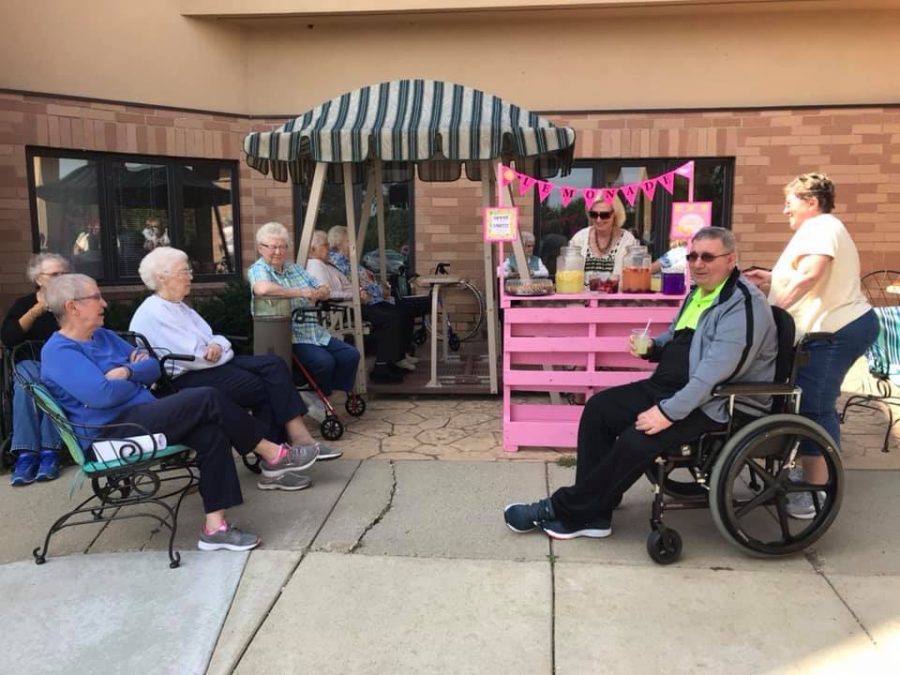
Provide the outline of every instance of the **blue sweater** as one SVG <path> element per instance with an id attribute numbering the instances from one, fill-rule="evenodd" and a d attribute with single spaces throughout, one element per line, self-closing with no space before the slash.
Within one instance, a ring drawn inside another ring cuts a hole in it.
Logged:
<path id="1" fill-rule="evenodd" d="M 160 377 L 160 366 L 157 360 L 148 358 L 132 364 L 129 360 L 134 348 L 109 329 L 99 328 L 89 341 L 77 341 L 54 332 L 41 351 L 41 378 L 48 390 L 64 410 L 77 432 L 91 438 L 97 437 L 97 430 L 80 427 L 85 424 L 100 425 L 109 423 L 125 410 L 137 405 L 152 402 L 156 400 L 147 387 Z M 127 365 L 133 372 L 129 380 L 109 380 L 104 376 L 110 369 Z"/>

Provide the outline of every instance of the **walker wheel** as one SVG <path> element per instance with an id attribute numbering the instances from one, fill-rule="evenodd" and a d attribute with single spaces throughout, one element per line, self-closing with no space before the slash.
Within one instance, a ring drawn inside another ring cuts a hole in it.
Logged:
<path id="1" fill-rule="evenodd" d="M 459 351 L 461 344 L 460 338 L 455 333 L 451 333 L 448 339 L 448 345 L 451 351 Z"/>
<path id="2" fill-rule="evenodd" d="M 345 401 L 345 408 L 348 414 L 355 417 L 361 417 L 365 412 L 367 407 L 364 399 L 357 394 L 350 394 Z"/>
<path id="3" fill-rule="evenodd" d="M 328 416 L 320 425 L 320 430 L 323 437 L 328 440 L 335 441 L 342 437 L 344 430 L 344 426 L 338 418 L 333 416 Z"/>
<path id="4" fill-rule="evenodd" d="M 253 473 L 257 474 L 261 474 L 260 459 L 256 453 L 252 452 L 242 456 L 242 460 L 245 467 Z"/>
<path id="5" fill-rule="evenodd" d="M 650 532 L 647 541 L 647 550 L 650 557 L 657 563 L 663 565 L 671 564 L 677 561 L 680 557 L 682 549 L 682 539 L 676 530 L 669 528 L 661 528 Z"/>
<path id="6" fill-rule="evenodd" d="M 40 548 L 39 546 L 33 550 L 33 556 L 37 565 L 43 565 L 46 561 L 45 555 L 39 554 Z"/>
<path id="7" fill-rule="evenodd" d="M 415 331 L 413 338 L 414 342 L 418 345 L 422 345 L 426 342 L 427 336 L 425 328 L 420 328 Z"/>

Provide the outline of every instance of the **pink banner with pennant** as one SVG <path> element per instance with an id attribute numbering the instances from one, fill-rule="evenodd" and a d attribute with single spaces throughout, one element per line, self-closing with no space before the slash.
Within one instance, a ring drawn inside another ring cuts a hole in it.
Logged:
<path id="1" fill-rule="evenodd" d="M 540 202 L 543 203 L 548 197 L 552 192 L 554 188 L 554 184 L 546 181 L 538 181 L 537 186 Z"/>
<path id="2" fill-rule="evenodd" d="M 606 203 L 611 206 L 614 204 L 618 190 L 617 188 L 605 188 L 601 190 L 601 192 L 603 198 Z"/>
<path id="3" fill-rule="evenodd" d="M 641 182 L 640 187 L 647 199 L 652 201 L 654 197 L 657 185 L 657 179 L 649 179 Z"/>
<path id="4" fill-rule="evenodd" d="M 600 193 L 600 190 L 592 188 L 584 188 L 582 191 L 586 207 L 590 207 L 595 201 Z"/>
<path id="5" fill-rule="evenodd" d="M 529 192 L 534 186 L 537 181 L 533 178 L 522 173 L 518 173 L 517 175 L 519 183 L 519 195 L 523 196 Z"/>
<path id="6" fill-rule="evenodd" d="M 564 207 L 570 203 L 577 193 L 577 189 L 569 186 L 560 186 L 560 190 L 561 202 Z"/>
<path id="7" fill-rule="evenodd" d="M 694 161 L 690 161 L 675 169 L 674 172 L 677 174 L 687 178 L 692 179 L 694 174 Z"/>
<path id="8" fill-rule="evenodd" d="M 621 187 L 620 191 L 625 197 L 629 204 L 629 205 L 634 206 L 639 190 L 636 184 L 628 184 Z"/>
<path id="9" fill-rule="evenodd" d="M 674 189 L 674 172 L 669 172 L 662 175 L 657 178 L 658 182 L 663 185 L 664 189 L 670 194 L 672 194 Z"/>
<path id="10" fill-rule="evenodd" d="M 498 165 L 498 186 L 501 188 L 508 186 L 517 178 L 517 174 L 512 168 L 502 165 Z"/>

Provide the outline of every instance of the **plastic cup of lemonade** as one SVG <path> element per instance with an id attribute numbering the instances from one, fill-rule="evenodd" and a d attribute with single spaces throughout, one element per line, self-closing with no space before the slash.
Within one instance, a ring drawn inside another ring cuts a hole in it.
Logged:
<path id="1" fill-rule="evenodd" d="M 631 345 L 634 350 L 634 352 L 642 356 L 648 354 L 650 347 L 650 342 L 649 331 L 644 328 L 637 328 L 631 330 Z"/>

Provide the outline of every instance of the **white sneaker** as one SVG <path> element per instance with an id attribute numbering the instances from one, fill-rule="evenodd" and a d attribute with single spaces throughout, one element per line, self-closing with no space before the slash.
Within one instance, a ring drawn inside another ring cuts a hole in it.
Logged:
<path id="1" fill-rule="evenodd" d="M 405 355 L 404 360 L 414 365 L 418 364 L 420 360 L 420 359 L 410 354 Z"/>
<path id="2" fill-rule="evenodd" d="M 407 371 L 412 371 L 416 370 L 416 365 L 407 358 L 401 360 L 394 363 L 395 367 L 401 368 Z"/>

